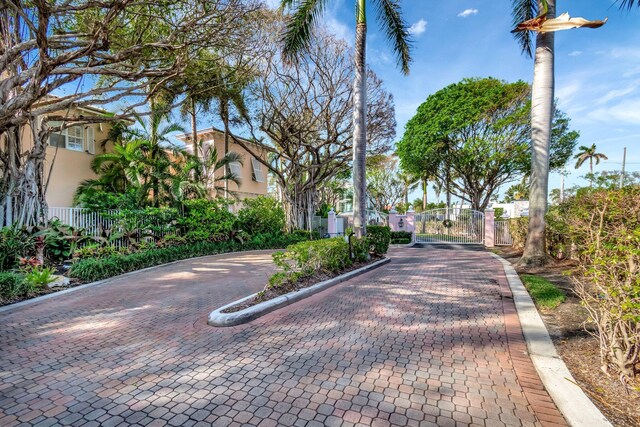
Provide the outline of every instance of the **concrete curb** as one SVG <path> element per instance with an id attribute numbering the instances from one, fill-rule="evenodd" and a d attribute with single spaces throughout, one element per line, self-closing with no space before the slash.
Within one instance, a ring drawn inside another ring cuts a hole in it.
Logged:
<path id="1" fill-rule="evenodd" d="M 316 284 L 312 286 L 280 296 L 233 313 L 223 313 L 224 310 L 231 307 L 254 298 L 257 293 L 231 303 L 212 311 L 209 315 L 207 323 L 211 326 L 218 327 L 225 327 L 234 326 L 247 323 L 280 308 L 309 297 L 317 293 L 390 262 L 390 258 L 385 258 L 371 264 L 350 272 Z"/>
<path id="2" fill-rule="evenodd" d="M 25 306 L 37 303 L 66 294 L 91 287 L 107 284 L 112 281 L 120 279 L 140 273 L 186 261 L 198 260 L 198 259 L 223 256 L 233 254 L 258 253 L 263 252 L 283 250 L 284 249 L 266 249 L 262 250 L 256 250 L 229 252 L 212 255 L 208 255 L 197 257 L 187 258 L 153 266 L 142 269 L 124 273 L 120 275 L 81 285 L 26 300 L 0 307 L 0 314 Z"/>
<path id="3" fill-rule="evenodd" d="M 501 262 L 514 298 L 514 301 L 531 360 L 546 389 L 567 421 L 571 426 L 590 427 L 606 427 L 613 426 L 577 385 L 566 365 L 557 353 L 549 334 L 530 296 L 515 270 L 508 261 L 496 254 L 489 253 L 495 258 Z"/>

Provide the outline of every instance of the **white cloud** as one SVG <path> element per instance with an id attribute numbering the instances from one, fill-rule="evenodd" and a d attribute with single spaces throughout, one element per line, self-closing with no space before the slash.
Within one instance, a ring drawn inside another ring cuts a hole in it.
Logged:
<path id="1" fill-rule="evenodd" d="M 466 18 L 472 15 L 478 14 L 478 9 L 467 9 L 457 15 L 459 17 Z"/>
<path id="2" fill-rule="evenodd" d="M 569 56 L 574 57 L 582 55 L 583 51 L 575 50 L 577 51 L 573 51 L 569 53 Z"/>
<path id="3" fill-rule="evenodd" d="M 609 102 L 618 98 L 624 97 L 636 91 L 636 83 L 626 88 L 609 90 L 608 92 L 597 101 L 597 104 L 604 104 Z"/>
<path id="4" fill-rule="evenodd" d="M 623 100 L 619 103 L 610 107 L 607 107 L 596 109 L 590 112 L 587 117 L 592 120 L 612 124 L 621 123 L 640 124 L 640 98 Z"/>
<path id="5" fill-rule="evenodd" d="M 410 26 L 409 30 L 408 30 L 410 34 L 418 36 L 426 31 L 427 24 L 427 21 L 423 19 L 420 19 L 420 20 Z"/>

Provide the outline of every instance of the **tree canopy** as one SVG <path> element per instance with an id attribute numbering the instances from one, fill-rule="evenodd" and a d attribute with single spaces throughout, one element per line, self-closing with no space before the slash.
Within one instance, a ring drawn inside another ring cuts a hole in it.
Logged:
<path id="1" fill-rule="evenodd" d="M 501 185 L 515 180 L 530 173 L 531 167 L 530 132 L 530 86 L 522 81 L 511 83 L 492 78 L 473 78 L 450 85 L 430 96 L 419 108 L 415 116 L 407 123 L 404 136 L 397 146 L 397 152 L 404 170 L 419 176 L 432 172 L 438 181 L 453 194 L 470 203 L 474 209 L 481 210 L 486 208 L 492 195 Z M 552 130 L 550 166 L 554 170 L 564 166 L 574 150 L 579 134 L 569 129 L 569 118 L 556 109 Z"/>

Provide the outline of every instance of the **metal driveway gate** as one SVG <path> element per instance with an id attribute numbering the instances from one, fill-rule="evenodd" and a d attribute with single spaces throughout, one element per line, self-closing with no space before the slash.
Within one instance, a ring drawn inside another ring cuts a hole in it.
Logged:
<path id="1" fill-rule="evenodd" d="M 485 221 L 483 212 L 467 209 L 445 208 L 426 211 L 415 215 L 415 234 L 417 243 L 445 243 L 468 244 L 484 244 L 484 227 Z"/>

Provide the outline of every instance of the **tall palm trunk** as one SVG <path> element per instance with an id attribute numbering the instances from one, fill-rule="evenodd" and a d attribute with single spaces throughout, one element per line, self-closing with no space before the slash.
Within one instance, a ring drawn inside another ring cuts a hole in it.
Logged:
<path id="1" fill-rule="evenodd" d="M 355 51 L 354 109 L 353 116 L 354 129 L 353 134 L 353 181 L 354 199 L 353 203 L 354 229 L 357 238 L 365 235 L 366 231 L 365 213 L 366 209 L 366 179 L 365 175 L 366 153 L 366 33 L 367 29 L 366 20 L 365 0 L 358 0 L 357 7 L 357 21 Z"/>
<path id="2" fill-rule="evenodd" d="M 199 155 L 198 151 L 197 130 L 196 104 L 195 98 L 191 96 L 191 109 L 190 114 L 191 118 L 192 136 L 193 149 L 193 153 L 196 159 L 198 159 Z"/>
<path id="3" fill-rule="evenodd" d="M 422 192 L 423 190 L 422 205 L 423 211 L 426 211 L 427 207 L 427 197 L 428 185 L 428 181 L 426 177 L 422 178 Z"/>
<path id="4" fill-rule="evenodd" d="M 224 156 L 227 156 L 229 152 L 229 106 L 227 100 L 221 100 L 220 107 L 221 107 L 220 111 L 222 116 L 222 120 L 224 125 Z M 224 198 L 227 199 L 229 198 L 229 179 L 225 178 L 224 183 Z M 223 172 L 226 177 L 229 173 L 229 166 L 225 163 Z"/>
<path id="5" fill-rule="evenodd" d="M 536 46 L 534 72 L 532 88 L 531 125 L 532 137 L 532 171 L 530 181 L 530 218 L 527 238 L 521 264 L 531 266 L 543 264 L 547 261 L 545 231 L 545 216 L 547 209 L 549 166 L 549 149 L 551 134 L 551 127 L 553 112 L 554 90 L 554 32 L 539 33 L 536 38 Z M 548 0 L 548 19 L 554 18 L 556 10 L 555 0 Z"/>
<path id="6" fill-rule="evenodd" d="M 594 178 L 593 175 L 593 156 L 591 156 L 590 159 L 590 186 L 592 189 L 593 185 Z"/>

